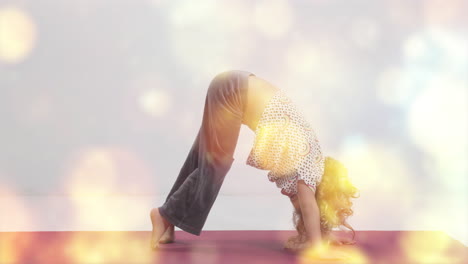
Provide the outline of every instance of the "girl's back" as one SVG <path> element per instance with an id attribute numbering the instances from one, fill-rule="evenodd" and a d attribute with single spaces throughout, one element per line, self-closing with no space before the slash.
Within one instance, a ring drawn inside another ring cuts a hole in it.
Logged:
<path id="1" fill-rule="evenodd" d="M 244 115 L 243 123 L 248 126 L 251 130 L 255 132 L 256 127 L 266 105 L 275 93 L 279 89 L 267 81 L 257 76 L 251 75 L 249 78 L 249 82 L 247 94 L 247 103 Z"/>

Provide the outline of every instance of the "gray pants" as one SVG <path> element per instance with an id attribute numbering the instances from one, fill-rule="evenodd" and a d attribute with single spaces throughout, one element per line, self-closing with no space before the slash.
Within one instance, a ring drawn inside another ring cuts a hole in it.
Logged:
<path id="1" fill-rule="evenodd" d="M 246 71 L 236 70 L 230 70 L 219 74 L 212 80 L 207 91 L 202 124 L 197 136 L 173 186 L 164 203 L 159 209 L 162 216 L 172 224 L 189 233 L 199 236 L 214 202 L 216 199 L 225 177 L 234 161 L 233 155 L 236 147 L 247 99 L 248 77 L 255 74 Z"/>

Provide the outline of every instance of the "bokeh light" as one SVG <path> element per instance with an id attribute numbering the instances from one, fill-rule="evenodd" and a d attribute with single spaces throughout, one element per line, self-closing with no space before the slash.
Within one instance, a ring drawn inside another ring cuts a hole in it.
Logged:
<path id="1" fill-rule="evenodd" d="M 171 98 L 168 92 L 164 90 L 160 89 L 154 89 L 152 90 L 147 90 L 140 96 L 139 101 L 141 109 L 148 114 L 153 116 L 158 117 L 162 116 L 166 114 L 171 104 Z"/>
<path id="2" fill-rule="evenodd" d="M 414 209 L 409 212 L 411 212 L 410 217 L 406 217 L 406 220 L 401 230 L 436 230 L 445 232 L 445 235 L 451 236 L 462 243 L 466 243 L 468 236 L 468 229 L 466 222 L 468 212 L 464 209 L 466 204 L 466 200 L 462 195 L 454 193 L 451 195 L 445 195 L 440 191 L 441 187 L 436 184 L 431 187 L 433 195 L 429 197 L 423 197 L 424 201 L 420 201 Z"/>
<path id="3" fill-rule="evenodd" d="M 34 230 L 36 226 L 32 217 L 32 213 L 29 211 L 31 210 L 23 199 L 24 197 L 20 196 L 12 187 L 0 185 L 0 212 L 9 212 L 3 216 L 3 213 L 0 222 L 0 231 L 7 231 L 12 227 L 16 229 L 25 230 Z"/>
<path id="4" fill-rule="evenodd" d="M 442 29 L 435 27 L 411 35 L 404 41 L 402 46 L 405 64 L 405 68 L 414 80 L 417 78 L 431 79 L 431 75 L 421 76 L 415 74 L 419 72 L 425 71 L 425 73 L 446 72 L 459 76 L 466 76 L 466 70 L 468 66 L 468 51 L 466 47 L 468 44 L 468 39 L 459 34 L 455 31 Z"/>
<path id="5" fill-rule="evenodd" d="M 438 263 L 445 264 L 454 263 L 461 263 L 460 256 L 454 256 L 448 253 L 447 251 L 452 240 L 444 232 L 405 232 L 400 238 L 400 245 L 408 260 L 413 263 L 429 264 Z"/>
<path id="6" fill-rule="evenodd" d="M 324 55 L 312 41 L 298 35 L 294 35 L 291 41 L 290 47 L 288 49 L 286 55 L 286 59 L 287 67 L 290 71 L 303 74 L 312 73 L 319 71 L 321 66 L 324 61 L 323 57 Z"/>
<path id="7" fill-rule="evenodd" d="M 2 232 L 0 239 L 0 261 L 3 263 L 18 263 L 27 251 L 31 244 L 30 237 L 22 235 L 15 231 L 20 230 L 34 230 L 37 228 L 32 217 L 30 210 L 27 205 L 19 195 L 10 187 L 0 185 L 0 212 L 2 212 L 0 219 L 0 232 Z"/>
<path id="8" fill-rule="evenodd" d="M 322 94 L 330 94 L 338 91 L 343 95 L 352 93 L 352 89 L 346 81 L 348 74 L 345 65 L 346 58 L 345 54 L 341 54 L 339 48 L 334 48 L 333 40 L 325 38 L 318 41 L 307 35 L 296 32 L 290 38 L 286 51 L 282 54 L 283 58 L 284 68 L 278 78 L 280 78 L 279 87 L 287 91 L 288 95 L 302 108 L 306 110 L 304 114 L 322 112 L 318 104 L 311 103 L 310 99 L 317 102 L 323 99 Z M 267 81 L 275 83 L 272 79 Z"/>
<path id="9" fill-rule="evenodd" d="M 172 94 L 170 91 L 171 87 L 169 82 L 163 74 L 159 72 L 149 72 L 145 73 L 140 73 L 136 75 L 131 85 L 130 94 L 125 98 L 131 98 L 133 101 L 125 101 L 132 109 L 130 110 L 134 111 L 137 110 L 137 112 L 129 113 L 132 117 L 143 112 L 149 117 L 154 118 L 162 118 L 166 116 L 168 112 L 174 104 Z"/>
<path id="10" fill-rule="evenodd" d="M 445 176 L 439 179 L 448 187 L 453 190 L 458 189 L 466 191 L 466 159 L 468 156 L 468 141 L 467 137 L 468 133 L 468 95 L 466 87 L 466 83 L 453 80 L 444 76 L 440 76 L 439 78 L 435 78 L 430 86 L 422 92 L 414 101 L 410 107 L 407 119 L 409 134 L 413 142 L 433 158 L 434 166 L 440 174 Z"/>
<path id="11" fill-rule="evenodd" d="M 99 235 L 91 233 L 79 233 L 75 234 L 66 242 L 67 246 L 64 252 L 68 260 L 72 260 L 75 263 L 117 263 L 130 259 L 136 263 L 149 263 L 150 259 L 152 261 L 158 260 L 159 252 L 152 252 L 149 248 L 149 242 L 145 244 L 145 240 L 132 236 L 128 233 L 120 232 L 106 232 L 105 235 Z M 154 262 L 159 264 L 159 261 Z"/>
<path id="12" fill-rule="evenodd" d="M 343 160 L 343 164 L 348 168 L 349 174 L 358 189 L 370 190 L 375 186 L 380 185 L 378 192 L 391 194 L 398 188 L 400 195 L 407 195 L 411 193 L 410 171 L 409 166 L 397 147 L 393 145 L 370 141 L 365 140 L 365 138 L 358 136 L 349 136 L 343 143 L 338 155 Z"/>
<path id="13" fill-rule="evenodd" d="M 466 73 L 468 72 L 468 40 L 452 30 L 448 30 L 438 27 L 433 27 L 409 36 L 404 43 L 403 47 L 404 63 L 402 67 L 392 67 L 381 73 L 378 82 L 378 98 L 385 103 L 400 106 L 406 110 L 407 134 L 411 140 L 424 154 L 422 165 L 428 177 L 437 177 L 439 184 L 439 188 L 447 188 L 451 190 L 466 191 L 466 181 L 465 176 L 467 169 L 466 163 L 468 146 L 466 134 L 468 133 L 468 102 Z"/>
<path id="14" fill-rule="evenodd" d="M 167 127 L 168 131 L 173 126 L 158 126 L 158 122 L 171 122 L 174 120 L 169 113 L 174 110 L 178 103 L 175 99 L 175 94 L 171 82 L 163 73 L 156 71 L 140 72 L 134 76 L 130 82 L 128 90 L 127 88 L 121 97 L 122 109 L 122 118 L 126 126 L 135 133 L 145 133 L 145 131 L 151 131 L 155 129 L 162 129 Z"/>
<path id="15" fill-rule="evenodd" d="M 111 194 L 115 187 L 117 175 L 117 165 L 108 151 L 104 149 L 94 148 L 93 149 L 84 151 L 73 165 L 67 182 L 68 188 L 72 195 L 96 195 Z"/>
<path id="16" fill-rule="evenodd" d="M 404 44 L 404 52 L 407 58 L 411 60 L 414 60 L 427 56 L 430 51 L 426 40 L 420 36 L 416 35 L 414 35 L 408 39 Z"/>
<path id="17" fill-rule="evenodd" d="M 24 11 L 15 7 L 0 7 L 0 61 L 3 61 L 7 63 L 18 63 L 22 61 L 30 54 L 36 43 L 37 33 L 37 28 L 32 18 Z"/>
<path id="18" fill-rule="evenodd" d="M 28 254 L 28 249 L 32 246 L 32 242 L 29 236 L 22 235 L 21 233 L 15 232 L 3 232 L 0 238 L 0 259 L 1 263 L 19 263 L 24 256 Z"/>
<path id="19" fill-rule="evenodd" d="M 68 175 L 64 184 L 66 190 L 70 197 L 73 207 L 75 226 L 86 227 L 87 230 L 121 230 L 135 222 L 132 218 L 133 215 L 146 215 L 153 205 L 143 200 L 134 200 L 124 196 L 120 197 L 114 195 L 117 193 L 122 193 L 126 192 L 132 194 L 151 193 L 156 187 L 152 175 L 147 167 L 132 153 L 116 148 L 94 147 L 84 149 L 79 152 L 67 162 L 66 174 Z M 126 190 L 120 190 L 123 186 Z"/>
<path id="20" fill-rule="evenodd" d="M 210 80 L 218 73 L 236 67 L 236 65 L 241 65 L 249 58 L 251 50 L 254 45 L 253 38 L 253 30 L 250 29 L 248 21 L 246 17 L 251 11 L 251 7 L 246 2 L 240 1 L 210 1 L 195 2 L 188 0 L 178 2 L 174 2 L 168 9 L 169 37 L 172 53 L 176 60 L 189 71 L 197 72 L 197 78 L 205 81 Z M 193 86 L 193 89 L 199 89 L 199 87 Z"/>
<path id="21" fill-rule="evenodd" d="M 288 32 L 291 27 L 292 27 L 294 19 L 294 13 L 289 1 L 285 0 L 261 0 L 256 2 L 254 8 L 254 23 L 258 31 L 269 37 L 276 38 L 280 37 Z"/>
<path id="22" fill-rule="evenodd" d="M 324 245 L 325 244 L 315 248 L 309 247 L 299 252 L 298 257 L 298 264 L 319 263 L 344 263 L 365 264 L 370 263 L 367 256 L 358 247 L 349 245 L 345 246 L 340 246 Z"/>
<path id="23" fill-rule="evenodd" d="M 390 67 L 380 73 L 378 77 L 376 86 L 377 90 L 377 94 L 379 98 L 383 103 L 391 105 L 399 106 L 403 105 L 408 102 L 411 97 L 412 93 L 412 88 L 410 85 L 410 81 L 408 80 L 406 72 L 402 69 L 398 67 Z"/>
<path id="24" fill-rule="evenodd" d="M 397 146 L 376 141 L 369 141 L 361 136 L 355 135 L 346 138 L 335 158 L 341 161 L 348 170 L 350 180 L 359 191 L 360 195 L 355 201 L 354 209 L 359 218 L 367 219 L 369 225 L 376 225 L 375 221 L 380 221 L 378 225 L 381 228 L 387 228 L 391 225 L 389 221 L 381 221 L 383 215 L 375 214 L 372 210 L 385 210 L 397 212 L 411 212 L 415 207 L 415 202 L 417 198 L 416 186 L 411 180 L 411 168 L 400 149 Z M 398 220 L 400 225 L 409 219 L 395 219 L 391 222 L 395 225 Z M 398 198 L 394 197 L 397 193 Z"/>

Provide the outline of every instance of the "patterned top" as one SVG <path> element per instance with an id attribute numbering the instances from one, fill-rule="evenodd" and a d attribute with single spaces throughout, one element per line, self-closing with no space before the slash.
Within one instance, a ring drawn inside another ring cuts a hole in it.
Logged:
<path id="1" fill-rule="evenodd" d="M 265 107 L 256 127 L 254 145 L 245 164 L 263 170 L 269 170 L 268 179 L 272 182 L 276 182 L 277 187 L 281 188 L 281 193 L 290 197 L 297 193 L 297 181 L 302 179 L 315 193 L 316 187 L 320 182 L 324 171 L 324 160 L 318 140 L 313 130 L 302 114 L 283 90 L 279 89 L 270 100 Z"/>

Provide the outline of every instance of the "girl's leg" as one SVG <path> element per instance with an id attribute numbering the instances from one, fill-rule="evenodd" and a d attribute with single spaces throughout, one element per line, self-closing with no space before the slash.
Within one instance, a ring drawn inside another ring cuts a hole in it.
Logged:
<path id="1" fill-rule="evenodd" d="M 159 209 L 160 214 L 169 222 L 185 231 L 199 236 L 212 206 L 216 199 L 225 177 L 233 162 L 233 156 L 241 127 L 248 85 L 248 76 L 253 74 L 249 72 L 233 70 L 221 73 L 212 80 L 208 89 L 205 104 L 202 124 L 198 136 L 175 184 L 165 202 Z M 198 140 L 198 156 L 196 150 Z"/>

